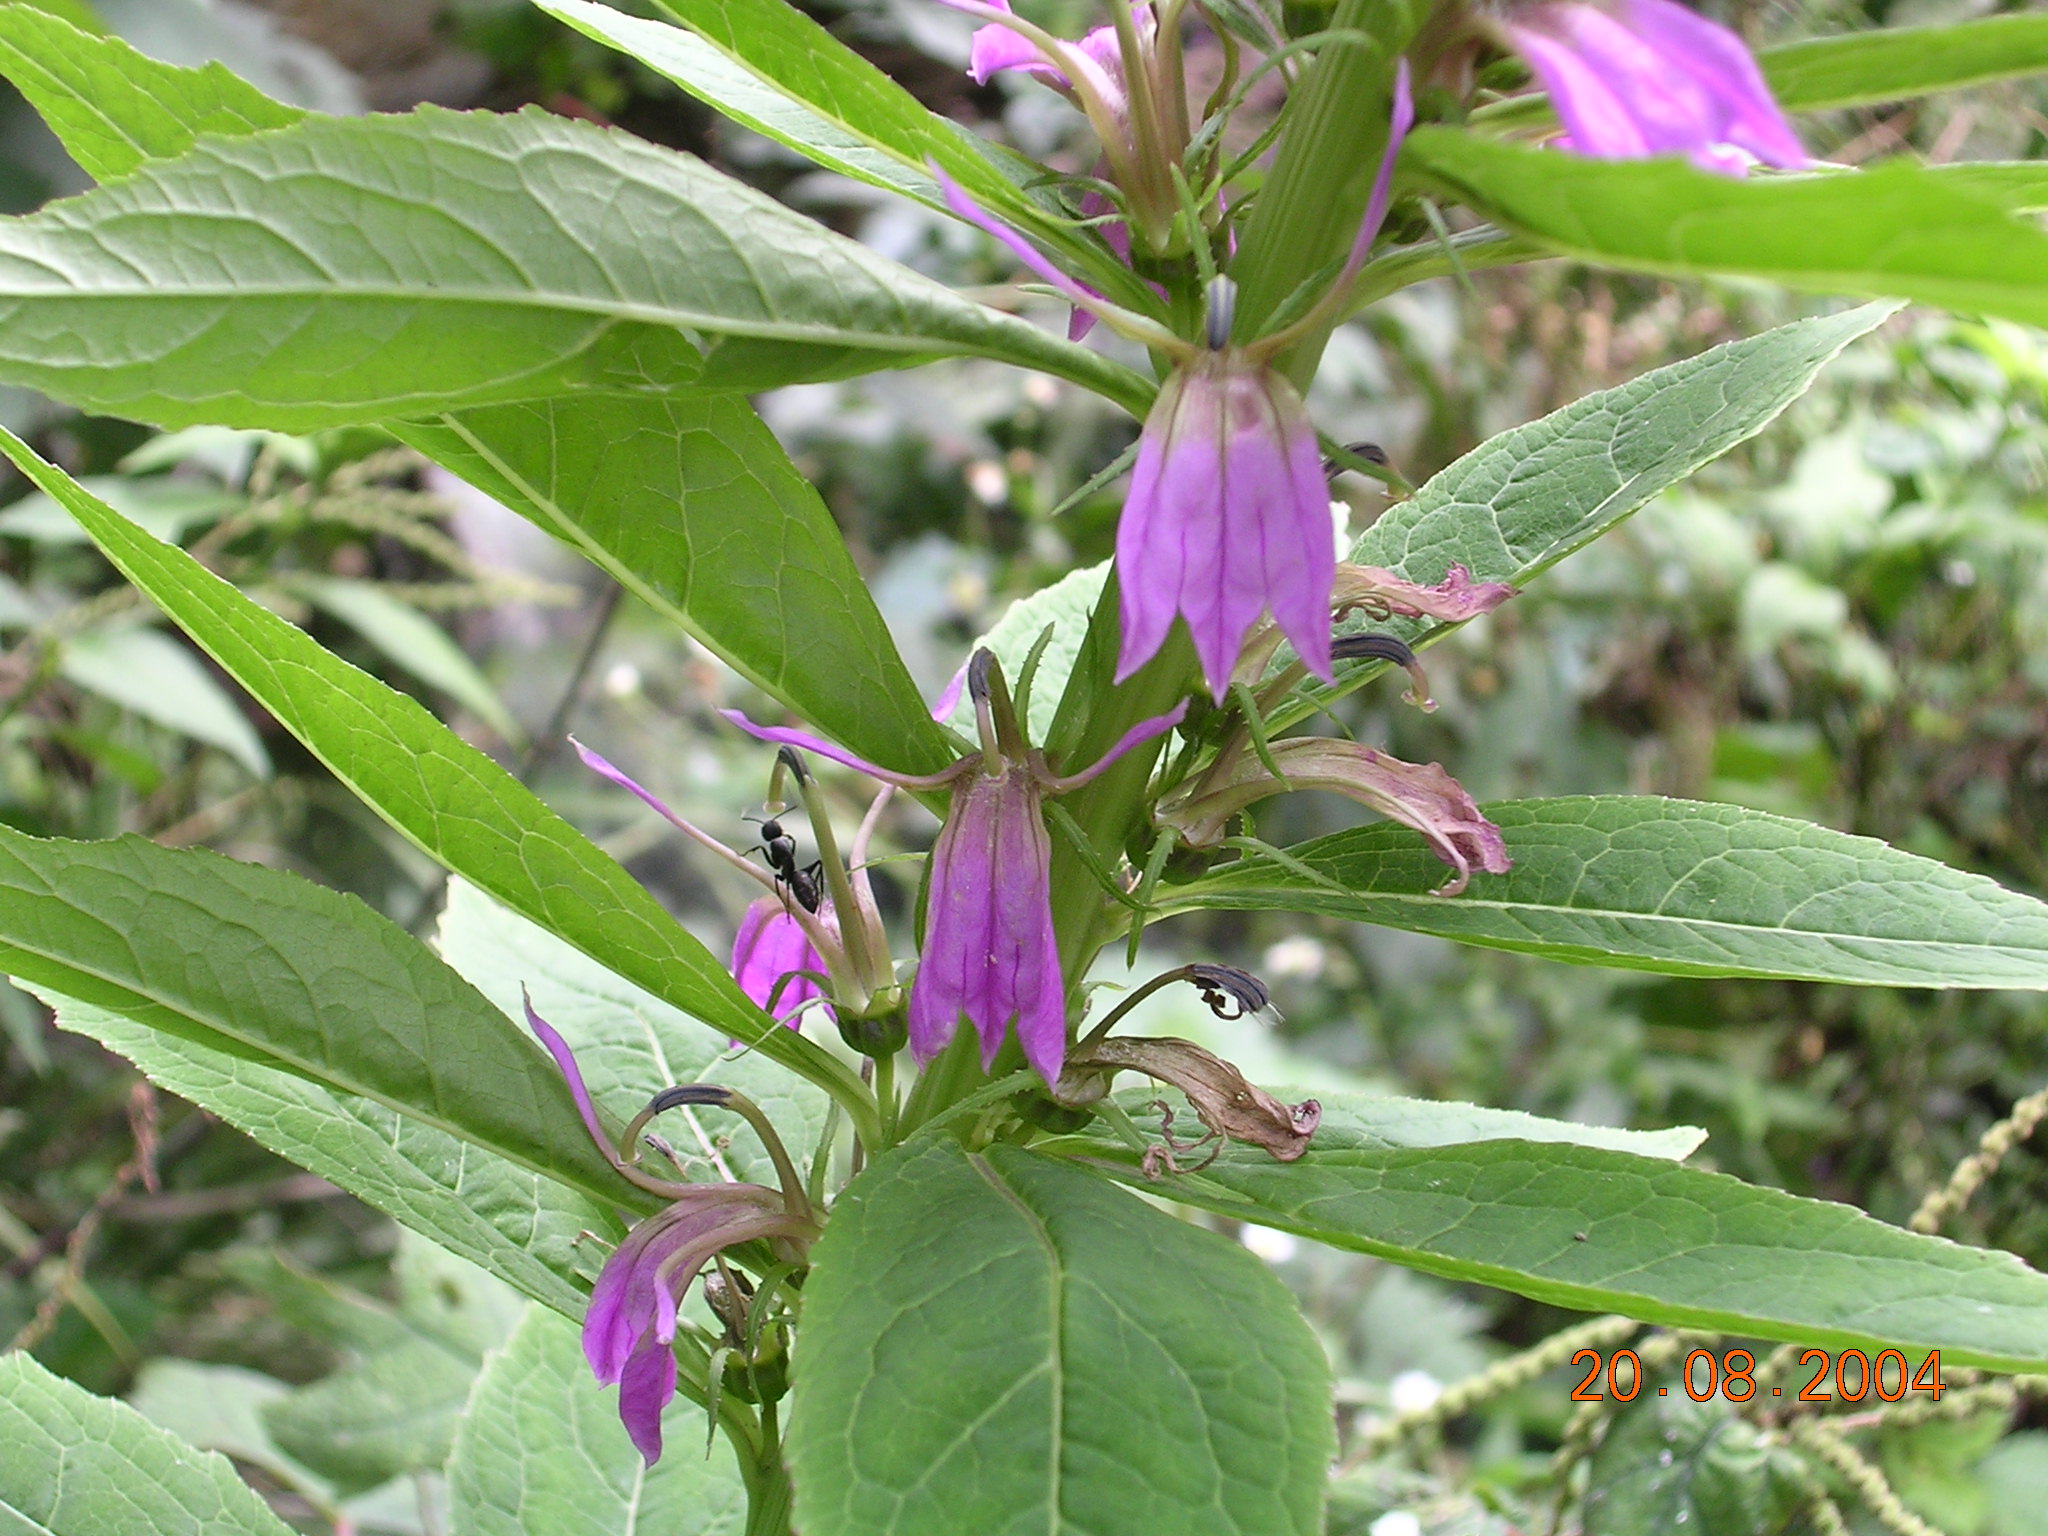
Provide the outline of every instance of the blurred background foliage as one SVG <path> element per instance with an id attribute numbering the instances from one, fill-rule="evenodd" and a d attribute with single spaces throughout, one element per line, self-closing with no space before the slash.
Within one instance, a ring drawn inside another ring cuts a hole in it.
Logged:
<path id="1" fill-rule="evenodd" d="M 1866 833 L 2048 896 L 2048 335 L 1911 311 L 1847 354 L 1769 430 L 1426 657 L 1440 711 L 1424 717 L 1384 683 L 1345 702 L 1343 728 L 1413 759 L 1442 761 L 1484 798 L 1623 790 L 1739 802 Z M 305 1530 L 435 1531 L 446 1427 L 513 1308 L 504 1290 L 183 1103 L 155 1100 L 126 1064 L 52 1028 L 40 1005 L 0 980 L 0 1339 L 225 1451 Z M 1220 1026 L 1164 998 L 1155 1025 L 1206 1037 L 1267 1082 L 1346 1082 L 1600 1122 L 1707 1127 L 1701 1164 L 1904 1221 L 1990 1127 L 2048 1080 L 2048 1009 L 2035 997 L 1668 979 L 1571 967 L 1316 919 L 1205 914 L 1152 930 L 1159 955 L 1247 963 L 1271 983 L 1282 1022 Z M 110 499 L 360 664 L 415 692 L 606 842 L 715 948 L 749 893 L 558 752 L 571 728 L 738 845 L 766 787 L 767 760 L 715 720 L 745 685 L 528 526 L 368 431 L 299 438 L 202 430 L 165 437 L 7 393 L 0 416 Z M 1844 1477 L 1771 1448 L 1722 1405 L 1666 1404 L 1571 1420 L 1570 1373 L 1554 1368 L 1451 1414 L 1440 1393 L 1576 1319 L 1255 1231 L 1240 1235 L 1294 1284 L 1337 1360 L 1349 1447 L 1332 1520 L 1338 1533 L 1697 1530 L 1719 1536 L 1811 1529 L 1804 1488 Z M 129 832 L 293 869 L 430 933 L 442 881 L 120 583 L 62 512 L 12 480 L 0 528 L 0 819 L 32 833 L 97 838 Z M 837 515 L 914 670 L 934 694 L 1006 602 L 1109 552 L 1117 488 L 1069 500 L 1135 435 L 1134 423 L 1050 381 L 969 361 L 773 395 L 761 407 Z M 217 57 L 274 94 L 331 111 L 543 104 L 699 153 L 896 256 L 958 281 L 998 284 L 1013 274 L 975 235 L 810 168 L 707 115 L 670 85 L 513 0 L 42 0 L 177 63 Z M 1802 309 L 1764 288 L 1667 284 L 1551 264 L 1410 289 L 1337 335 L 1311 405 L 1340 441 L 1375 440 L 1416 484 L 1495 431 Z M 1850 1500 L 1852 1529 L 2038 1534 L 2048 1490 L 2048 1409 L 2023 1390 L 1860 1440 L 1903 1504 L 1890 1512 Z M 960 72 L 970 23 L 926 0 L 811 8 L 934 107 L 1055 157 L 1075 131 L 1058 99 L 1022 80 L 977 89 Z M 2033 158 L 2048 152 L 2048 89 L 2022 83 L 1807 121 L 1808 145 L 1824 157 Z M 1945 1232 L 2048 1264 L 2048 1160 L 2023 1138 Z M 1966 0 L 1752 0 L 1708 7 L 1762 41 L 1995 10 Z M 23 211 L 85 184 L 25 106 L 0 105 L 0 207 Z M 1286 843 L 1349 823 L 1355 807 L 1314 796 L 1267 802 L 1259 835 Z M 932 824 L 912 807 L 887 829 L 899 849 L 921 848 Z M 1387 504 L 1375 485 L 1344 482 L 1360 527 Z M 915 895 L 913 864 L 883 882 L 897 912 Z"/>

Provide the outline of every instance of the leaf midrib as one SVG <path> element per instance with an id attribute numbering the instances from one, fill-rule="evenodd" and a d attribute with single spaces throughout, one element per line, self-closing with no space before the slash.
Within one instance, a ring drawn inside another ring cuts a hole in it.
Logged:
<path id="1" fill-rule="evenodd" d="M 1843 943 L 1926 948 L 1947 948 L 2036 959 L 2048 958 L 2048 949 L 2025 949 L 1951 939 L 1908 938 L 1886 935 L 1859 935 L 1757 923 L 1746 924 L 1717 919 L 1613 908 L 1570 907 L 1552 903 L 1506 901 L 1463 894 L 1455 897 L 1432 897 L 1422 893 L 1364 892 L 1349 892 L 1352 900 L 1446 911 L 1479 908 L 1506 913 L 1562 914 L 1580 918 L 1614 918 L 1692 928 L 1754 934 L 1778 934 Z M 1273 890 L 1284 896 L 1290 888 L 1260 885 L 1249 877 L 1237 885 L 1212 885 L 1210 891 L 1224 896 L 1244 888 Z M 1197 900 L 1182 906 L 1168 902 L 1163 908 L 1167 914 L 1209 904 Z"/>

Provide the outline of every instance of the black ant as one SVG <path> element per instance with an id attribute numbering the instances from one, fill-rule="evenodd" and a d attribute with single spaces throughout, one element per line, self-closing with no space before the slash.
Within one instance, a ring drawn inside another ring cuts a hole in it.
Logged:
<path id="1" fill-rule="evenodd" d="M 791 896 L 808 912 L 817 913 L 822 901 L 819 882 L 822 874 L 822 861 L 814 861 L 807 869 L 796 864 L 796 842 L 785 830 L 778 819 L 772 817 L 759 822 L 762 838 L 761 850 L 780 884 L 787 886 Z"/>

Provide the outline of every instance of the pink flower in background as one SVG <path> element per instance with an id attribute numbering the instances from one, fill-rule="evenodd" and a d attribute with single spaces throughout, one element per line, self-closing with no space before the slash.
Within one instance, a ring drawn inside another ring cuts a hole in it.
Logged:
<path id="1" fill-rule="evenodd" d="M 1591 158 L 1620 159 L 1682 153 L 1703 169 L 1740 177 L 1753 162 L 1792 169 L 1809 163 L 1798 139 L 1768 90 L 1756 62 L 1737 35 L 1672 0 L 1546 0 L 1514 8 L 1500 24 L 1511 45 L 1527 60 L 1547 91 L 1569 137 L 1564 147 Z"/>
<path id="2" fill-rule="evenodd" d="M 757 1005 L 791 1027 L 798 1027 L 798 1014 L 806 1004 L 824 995 L 815 977 L 825 972 L 825 961 L 781 895 L 765 895 L 750 903 L 743 914 L 733 945 L 730 968 L 742 991 Z M 816 920 L 834 927 L 831 907 L 828 902 L 820 906 Z"/>

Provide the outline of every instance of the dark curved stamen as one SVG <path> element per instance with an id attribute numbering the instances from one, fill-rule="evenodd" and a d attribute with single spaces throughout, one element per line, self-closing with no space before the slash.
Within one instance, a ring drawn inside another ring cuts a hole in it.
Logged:
<path id="1" fill-rule="evenodd" d="M 732 1090 L 712 1084 L 683 1084 L 665 1088 L 651 1098 L 644 1112 L 650 1118 L 670 1109 L 687 1105 L 725 1107 L 732 1099 Z"/>
<path id="2" fill-rule="evenodd" d="M 1332 659 L 1380 660 L 1399 666 L 1409 674 L 1412 686 L 1405 698 L 1428 713 L 1437 707 L 1431 696 L 1427 675 L 1408 644 L 1392 636 L 1380 634 L 1361 634 L 1336 638 L 1332 645 Z"/>
<path id="3" fill-rule="evenodd" d="M 975 651 L 968 664 L 966 682 L 970 697 L 978 703 L 986 701 L 990 693 L 990 672 L 996 661 L 994 654 L 985 647 Z"/>
<path id="4" fill-rule="evenodd" d="M 1237 290 L 1235 283 L 1229 277 L 1219 276 L 1211 281 L 1206 290 L 1205 341 L 1210 351 L 1222 351 L 1228 346 L 1230 335 L 1233 328 Z"/>
<path id="5" fill-rule="evenodd" d="M 1332 660 L 1349 659 L 1368 659 L 1384 661 L 1411 670 L 1417 665 L 1415 654 L 1407 644 L 1393 636 L 1378 634 L 1362 634 L 1335 638 L 1332 645 Z"/>
<path id="6" fill-rule="evenodd" d="M 1386 450 L 1379 444 L 1366 441 L 1343 445 L 1342 453 L 1382 468 L 1389 467 L 1390 460 Z M 1326 478 L 1333 478 L 1351 467 L 1334 455 L 1326 455 L 1323 461 Z"/>
<path id="7" fill-rule="evenodd" d="M 1230 966 L 1197 963 L 1187 966 L 1187 978 L 1199 991 L 1204 1001 L 1219 1019 L 1234 1019 L 1262 1011 L 1270 1006 L 1270 995 L 1264 984 L 1249 972 Z"/>
<path id="8" fill-rule="evenodd" d="M 795 748 L 784 745 L 777 750 L 777 762 L 793 774 L 800 785 L 809 782 L 809 775 L 801 757 Z"/>

